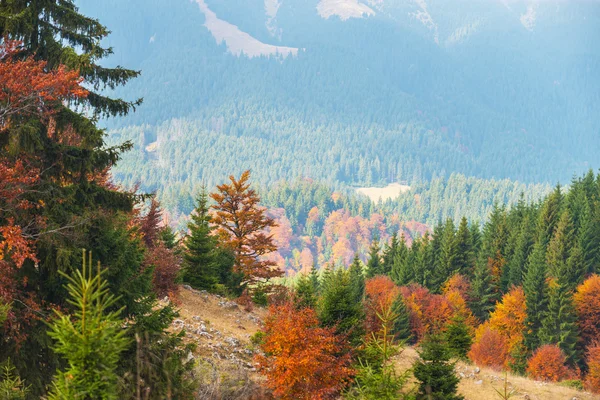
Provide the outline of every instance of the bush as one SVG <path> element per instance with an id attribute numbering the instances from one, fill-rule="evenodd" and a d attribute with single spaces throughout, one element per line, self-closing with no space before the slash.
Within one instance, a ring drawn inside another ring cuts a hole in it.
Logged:
<path id="1" fill-rule="evenodd" d="M 533 378 L 539 380 L 556 382 L 575 377 L 575 373 L 566 366 L 566 358 L 558 346 L 554 345 L 545 345 L 536 350 L 528 362 L 527 373 Z"/>
<path id="2" fill-rule="evenodd" d="M 559 383 L 561 384 L 558 385 L 562 386 L 575 389 L 578 390 L 582 390 L 584 389 L 583 382 L 580 380 L 565 380 Z"/>
<path id="3" fill-rule="evenodd" d="M 468 354 L 469 359 L 477 365 L 490 367 L 496 369 L 500 369 L 504 367 L 507 361 L 508 355 L 508 345 L 506 340 L 502 335 L 485 324 L 478 328 L 475 342 L 472 346 Z"/>

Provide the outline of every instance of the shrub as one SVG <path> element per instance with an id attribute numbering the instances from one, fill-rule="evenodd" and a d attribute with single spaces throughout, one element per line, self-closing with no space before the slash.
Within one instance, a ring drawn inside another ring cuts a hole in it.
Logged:
<path id="1" fill-rule="evenodd" d="M 475 341 L 468 354 L 469 359 L 476 364 L 480 366 L 485 366 L 497 369 L 500 369 L 505 366 L 508 358 L 508 344 L 505 338 L 495 330 L 491 329 L 486 323 L 478 328 Z"/>
<path id="2" fill-rule="evenodd" d="M 575 377 L 575 373 L 566 366 L 566 358 L 565 356 L 557 345 L 545 345 L 537 349 L 529 360 L 528 362 L 527 373 L 533 378 L 539 380 L 556 382 Z"/>

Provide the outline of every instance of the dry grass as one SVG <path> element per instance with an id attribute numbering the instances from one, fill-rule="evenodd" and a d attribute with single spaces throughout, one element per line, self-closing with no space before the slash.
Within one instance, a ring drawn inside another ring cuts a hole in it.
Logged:
<path id="1" fill-rule="evenodd" d="M 397 198 L 400 194 L 404 193 L 410 190 L 410 186 L 398 184 L 399 183 L 392 183 L 387 186 L 382 188 L 374 187 L 370 187 L 360 188 L 356 191 L 369 197 L 372 201 L 376 203 L 380 200 L 385 201 L 389 199 L 393 199 Z"/>
<path id="2" fill-rule="evenodd" d="M 510 399 L 549 400 L 587 400 L 600 399 L 600 396 L 551 383 L 538 382 L 527 378 L 508 374 L 507 377 L 509 390 L 514 389 L 515 393 Z M 459 393 L 464 396 L 466 400 L 488 400 L 501 399 L 494 389 L 502 390 L 504 386 L 504 373 L 495 371 L 487 368 L 482 368 L 479 373 L 475 373 L 476 367 L 460 361 L 456 366 L 461 380 L 459 384 Z M 398 369 L 402 371 L 409 369 L 418 356 L 415 348 L 407 347 L 397 361 Z"/>

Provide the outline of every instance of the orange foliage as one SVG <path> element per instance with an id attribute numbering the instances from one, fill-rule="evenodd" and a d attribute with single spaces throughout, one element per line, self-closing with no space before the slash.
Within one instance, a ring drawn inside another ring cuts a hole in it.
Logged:
<path id="1" fill-rule="evenodd" d="M 588 366 L 588 372 L 585 381 L 585 385 L 586 389 L 592 392 L 600 394 L 600 342 L 596 342 L 588 348 L 586 361 Z"/>
<path id="2" fill-rule="evenodd" d="M 500 369 L 506 365 L 508 358 L 508 344 L 506 338 L 495 330 L 491 329 L 488 324 L 482 324 L 477 330 L 475 340 L 468 354 L 469 359 L 474 363 L 480 366 L 484 366 L 493 368 Z"/>
<path id="3" fill-rule="evenodd" d="M 469 309 L 466 301 L 462 294 L 457 290 L 452 290 L 452 291 L 445 293 L 445 297 L 450 305 L 453 317 L 459 317 L 468 327 L 475 328 L 477 324 L 477 320 L 470 309 Z"/>
<path id="4" fill-rule="evenodd" d="M 585 343 L 589 343 L 600 338 L 600 276 L 596 275 L 592 275 L 579 286 L 574 296 L 574 301 L 578 316 L 578 322 L 582 338 Z"/>
<path id="5" fill-rule="evenodd" d="M 222 243 L 233 252 L 235 259 L 235 270 L 244 274 L 245 283 L 250 284 L 265 280 L 282 275 L 282 271 L 276 267 L 276 262 L 262 257 L 277 250 L 272 236 L 265 233 L 268 228 L 276 227 L 274 220 L 266 215 L 266 210 L 259 206 L 260 198 L 255 190 L 249 188 L 250 171 L 245 171 L 237 181 L 233 175 L 229 177 L 231 184 L 218 185 L 216 193 L 211 194 L 211 198 L 217 203 L 211 207 L 216 211 L 212 221 L 218 228 L 217 233 Z"/>
<path id="6" fill-rule="evenodd" d="M 89 94 L 81 85 L 83 79 L 79 75 L 78 71 L 68 71 L 64 65 L 53 71 L 47 71 L 45 61 L 37 61 L 30 57 L 24 60 L 17 57 L 21 52 L 19 48 L 20 43 L 16 41 L 5 40 L 0 47 L 0 82 L 2 82 L 2 89 L 0 93 L 0 131 L 7 126 L 11 117 L 18 115 L 37 115 L 42 116 L 51 113 L 52 109 L 48 104 L 62 100 L 85 97 Z"/>
<path id="7" fill-rule="evenodd" d="M 371 333 L 377 332 L 381 330 L 381 319 L 377 316 L 383 314 L 385 310 L 389 310 L 395 300 L 400 293 L 400 288 L 387 276 L 378 276 L 368 279 L 365 283 L 365 314 L 367 335 L 370 337 Z"/>
<path id="8" fill-rule="evenodd" d="M 527 373 L 533 378 L 539 380 L 557 382 L 566 379 L 576 378 L 576 374 L 565 365 L 566 358 L 558 346 L 554 345 L 544 345 L 535 351 L 531 358 L 528 360 Z"/>
<path id="9" fill-rule="evenodd" d="M 407 287 L 402 287 L 401 292 L 403 296 L 410 314 L 410 318 L 411 330 L 415 338 L 419 341 L 429 334 L 435 334 L 441 332 L 453 317 L 453 310 L 452 306 L 446 297 L 442 295 L 432 294 L 425 288 L 419 285 L 414 284 Z"/>
<path id="10" fill-rule="evenodd" d="M 524 290 L 520 287 L 516 287 L 503 296 L 502 300 L 491 314 L 488 323 L 490 328 L 501 334 L 507 341 L 509 352 L 513 350 L 515 346 L 523 341 L 523 332 L 525 329 L 526 307 Z"/>
<path id="11" fill-rule="evenodd" d="M 471 289 L 469 280 L 463 275 L 459 274 L 455 274 L 445 282 L 442 288 L 442 293 L 445 294 L 449 293 L 456 290 L 467 303 L 469 300 L 469 294 Z"/>
<path id="12" fill-rule="evenodd" d="M 271 306 L 264 328 L 265 336 L 261 348 L 265 355 L 256 356 L 260 371 L 266 378 L 266 384 L 273 392 L 276 397 L 283 399 L 331 399 L 339 397 L 340 391 L 348 384 L 353 372 L 350 366 L 351 360 L 350 354 L 344 351 L 341 339 L 334 335 L 335 328 L 321 328 L 315 311 L 309 308 L 298 310 L 289 302 L 279 306 Z"/>

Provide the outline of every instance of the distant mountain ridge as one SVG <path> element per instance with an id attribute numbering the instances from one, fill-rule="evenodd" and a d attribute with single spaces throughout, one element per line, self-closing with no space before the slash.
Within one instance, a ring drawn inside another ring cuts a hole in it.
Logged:
<path id="1" fill-rule="evenodd" d="M 455 173 L 482 178 L 511 179 L 527 182 L 567 182 L 572 176 L 600 166 L 600 47 L 600 3 L 596 1 L 338 0 L 158 0 L 104 1 L 80 0 L 83 12 L 103 20 L 113 32 L 110 41 L 119 54 L 108 62 L 142 69 L 142 77 L 117 94 L 130 98 L 142 96 L 146 101 L 135 114 L 107 126 L 113 130 L 111 141 L 133 140 L 137 150 L 126 155 L 114 172 L 118 180 L 147 182 L 146 176 L 169 176 L 168 180 L 145 189 L 162 189 L 179 182 L 214 182 L 222 179 L 221 166 L 225 165 L 232 174 L 250 168 L 263 170 L 255 175 L 263 185 L 300 176 L 335 184 L 371 186 L 403 181 L 409 184 Z"/>

